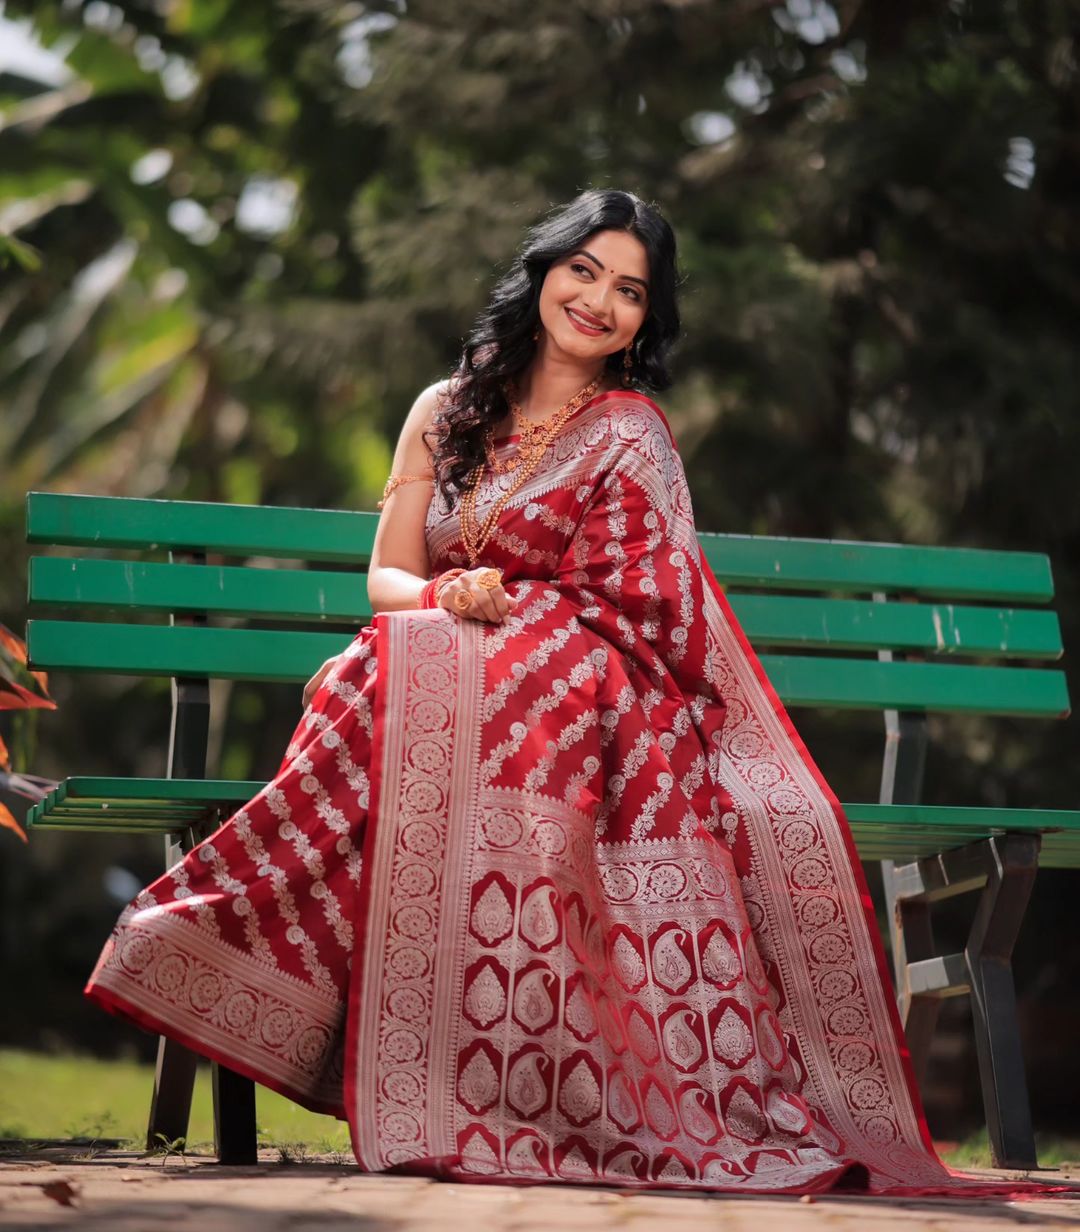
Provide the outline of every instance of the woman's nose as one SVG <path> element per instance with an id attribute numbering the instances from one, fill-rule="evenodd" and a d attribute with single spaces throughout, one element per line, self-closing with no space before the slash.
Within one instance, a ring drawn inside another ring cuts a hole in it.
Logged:
<path id="1" fill-rule="evenodd" d="M 589 290 L 588 296 L 584 301 L 586 308 L 596 311 L 599 316 L 606 310 L 609 298 L 609 290 L 605 284 L 595 283 Z"/>

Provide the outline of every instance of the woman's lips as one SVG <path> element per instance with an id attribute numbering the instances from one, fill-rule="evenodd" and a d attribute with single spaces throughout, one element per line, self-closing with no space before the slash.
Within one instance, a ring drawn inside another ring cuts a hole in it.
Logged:
<path id="1" fill-rule="evenodd" d="M 567 308 L 565 312 L 571 324 L 580 332 L 590 337 L 598 337 L 610 331 L 605 325 L 590 323 L 589 319 L 575 310 Z"/>

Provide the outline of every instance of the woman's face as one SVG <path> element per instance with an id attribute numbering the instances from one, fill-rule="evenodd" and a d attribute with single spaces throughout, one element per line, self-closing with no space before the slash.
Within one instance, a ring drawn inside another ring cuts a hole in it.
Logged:
<path id="1" fill-rule="evenodd" d="M 648 257 L 641 240 L 629 232 L 610 230 L 594 233 L 580 247 L 552 264 L 545 276 L 539 302 L 541 323 L 547 336 L 544 341 L 566 355 L 582 361 L 600 361 L 633 341 L 648 312 Z"/>

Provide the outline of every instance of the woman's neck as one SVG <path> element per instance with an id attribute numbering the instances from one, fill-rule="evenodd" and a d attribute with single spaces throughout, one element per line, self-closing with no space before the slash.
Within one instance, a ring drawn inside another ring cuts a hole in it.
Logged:
<path id="1" fill-rule="evenodd" d="M 539 354 L 520 380 L 517 391 L 522 413 L 529 420 L 542 420 L 562 406 L 592 381 L 599 379 L 603 389 L 604 364 L 584 364 L 569 357 Z"/>

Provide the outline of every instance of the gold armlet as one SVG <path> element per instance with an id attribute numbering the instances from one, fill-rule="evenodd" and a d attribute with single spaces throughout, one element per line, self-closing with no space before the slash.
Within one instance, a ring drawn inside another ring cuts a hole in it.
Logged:
<path id="1" fill-rule="evenodd" d="M 388 478 L 381 498 L 377 503 L 377 509 L 381 510 L 392 493 L 401 485 L 415 481 L 424 481 L 433 482 L 435 478 L 431 475 L 393 475 Z"/>

